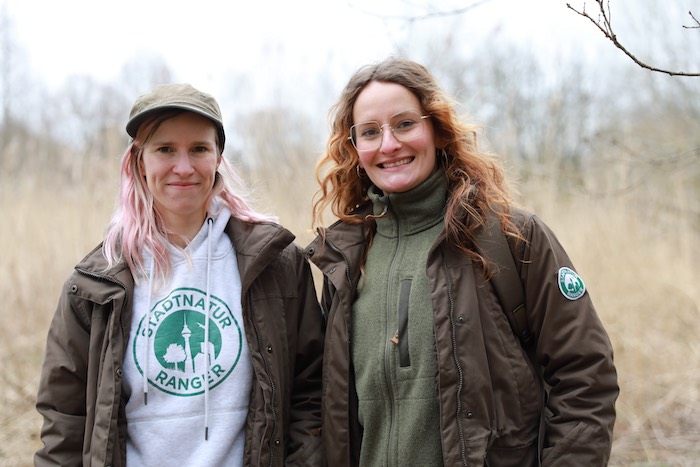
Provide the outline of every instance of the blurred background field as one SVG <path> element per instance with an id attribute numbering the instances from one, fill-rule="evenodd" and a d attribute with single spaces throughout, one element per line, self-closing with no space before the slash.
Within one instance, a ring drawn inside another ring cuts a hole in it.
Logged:
<path id="1" fill-rule="evenodd" d="M 700 130 L 700 77 L 673 77 L 639 68 L 575 14 L 562 15 L 581 36 L 564 47 L 554 32 L 547 48 L 511 38 L 495 25 L 483 35 L 469 35 L 475 19 L 469 12 L 382 20 L 391 31 L 391 53 L 402 53 L 427 65 L 452 94 L 469 120 L 483 123 L 483 143 L 501 157 L 518 189 L 517 202 L 538 214 L 554 229 L 583 277 L 613 342 L 621 387 L 611 466 L 700 466 Z M 2 325 L 0 329 L 0 466 L 31 466 L 41 421 L 33 406 L 47 330 L 63 281 L 76 263 L 100 240 L 116 201 L 118 160 L 127 143 L 123 128 L 132 99 L 160 82 L 189 80 L 158 59 L 129 61 L 120 76 L 107 81 L 77 74 L 57 88 L 48 88 L 25 64 L 21 46 L 5 28 L 0 36 L 0 94 L 2 101 L 0 120 L 0 286 Z M 228 140 L 225 154 L 249 183 L 258 209 L 276 214 L 304 246 L 312 238 L 310 212 L 316 184 L 313 171 L 328 131 L 326 113 L 355 67 L 375 58 L 349 63 L 329 54 L 326 72 L 296 69 L 272 78 L 267 100 L 253 104 L 248 102 L 252 81 L 244 76 L 231 77 L 225 92 L 216 93 L 224 110 Z M 611 1 L 619 36 L 644 60 L 667 68 L 700 72 L 700 29 L 683 29 L 696 2 L 650 0 L 643 5 L 627 0 Z M 560 31 L 563 25 L 543 20 L 554 8 L 566 9 L 563 3 L 542 1 L 530 27 Z M 292 53 L 279 44 L 273 58 Z M 0 23 L 12 25 L 12 16 L 0 15 Z M 288 74 L 304 78 L 291 87 Z"/>

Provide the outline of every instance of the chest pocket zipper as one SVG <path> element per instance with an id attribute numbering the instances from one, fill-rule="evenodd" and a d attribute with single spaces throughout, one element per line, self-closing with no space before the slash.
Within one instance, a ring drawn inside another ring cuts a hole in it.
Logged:
<path id="1" fill-rule="evenodd" d="M 408 329 L 409 301 L 411 286 L 411 279 L 403 279 L 400 284 L 400 289 L 398 315 L 398 340 L 400 367 L 407 367 L 411 366 L 409 348 Z"/>

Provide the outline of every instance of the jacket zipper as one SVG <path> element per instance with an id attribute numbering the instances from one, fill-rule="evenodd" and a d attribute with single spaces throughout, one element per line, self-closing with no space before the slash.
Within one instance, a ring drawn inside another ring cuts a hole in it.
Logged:
<path id="1" fill-rule="evenodd" d="M 351 264 L 347 256 L 343 250 L 339 248 L 331 241 L 325 236 L 324 242 L 334 251 L 342 256 L 345 267 L 345 276 L 348 286 L 348 290 L 350 294 L 354 297 L 356 290 L 353 286 L 351 277 L 350 272 Z M 348 446 L 352 444 L 351 437 L 349 434 L 347 438 L 348 442 Z M 350 336 L 348 336 L 348 348 L 345 350 L 349 353 L 350 352 L 349 345 Z M 325 386 L 322 388 L 322 392 L 325 393 L 327 388 Z M 350 421 L 350 417 L 348 417 L 348 425 Z M 348 453 L 351 449 L 348 447 Z M 328 384 L 324 382 L 324 385 Z"/>
<path id="2" fill-rule="evenodd" d="M 463 465 L 468 467 L 468 461 L 466 455 L 466 447 L 461 416 L 462 409 L 461 404 L 461 395 L 464 382 L 464 374 L 457 357 L 456 328 L 454 320 L 454 297 L 452 292 L 453 288 L 453 284 L 446 261 L 445 253 L 443 250 L 443 266 L 445 271 L 447 288 L 447 292 L 449 304 L 449 316 L 451 331 L 451 342 L 452 346 L 453 360 L 459 376 L 456 401 L 457 405 L 456 417 L 458 428 L 458 432 L 460 444 L 460 453 Z"/>
<path id="3" fill-rule="evenodd" d="M 128 304 L 128 299 L 127 288 L 125 284 L 111 276 L 93 273 L 84 269 L 76 268 L 78 272 L 88 277 L 99 280 L 104 280 L 120 287 L 124 292 L 124 298 L 119 317 L 119 326 L 121 331 L 122 341 L 122 349 L 126 349 L 128 344 L 123 318 L 124 314 Z M 112 452 L 105 452 L 105 459 L 113 459 L 115 454 Z M 107 434 L 111 432 L 111 418 L 110 420 L 110 425 L 107 430 Z M 117 390 L 115 385 L 114 387 L 115 395 Z M 122 459 L 122 463 L 125 463 L 125 459 Z M 117 424 L 117 431 L 119 430 L 118 423 Z M 121 451 L 119 454 L 121 458 Z M 119 391 L 121 395 L 121 389 Z"/>
<path id="4" fill-rule="evenodd" d="M 276 432 L 276 428 L 277 414 L 275 404 L 275 398 L 276 388 L 274 380 L 270 373 L 268 360 L 263 350 L 263 344 L 258 327 L 255 320 L 255 312 L 252 301 L 252 298 L 248 295 L 248 301 L 250 309 L 251 321 L 256 337 L 258 348 L 263 358 L 264 369 L 271 388 L 271 406 L 273 418 L 272 425 L 271 436 L 267 442 L 269 454 L 269 461 L 268 465 L 272 467 L 274 455 L 273 448 L 273 444 Z"/>
<path id="5" fill-rule="evenodd" d="M 387 287 L 387 308 L 386 313 L 387 327 L 385 333 L 384 374 L 389 401 L 389 407 L 391 411 L 390 418 L 390 425 L 389 440 L 387 448 L 387 465 L 392 467 L 393 463 L 392 448 L 396 442 L 396 411 L 394 410 L 395 394 L 393 390 L 392 380 L 390 371 L 392 368 L 391 362 L 393 353 L 391 338 L 386 338 L 388 333 L 389 337 L 395 335 L 389 326 L 390 318 L 393 314 L 391 304 L 388 298 L 392 296 L 391 292 L 393 279 L 396 273 L 397 257 L 399 251 L 402 244 L 402 234 L 401 223 L 397 220 L 397 239 L 396 248 L 391 263 L 388 276 Z M 389 202 L 387 199 L 387 208 Z"/>

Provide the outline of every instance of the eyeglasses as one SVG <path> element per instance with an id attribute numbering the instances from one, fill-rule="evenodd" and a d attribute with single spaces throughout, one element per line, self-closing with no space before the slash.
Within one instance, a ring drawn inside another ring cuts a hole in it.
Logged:
<path id="1" fill-rule="evenodd" d="M 381 125 L 376 121 L 371 121 L 358 123 L 352 126 L 350 130 L 351 135 L 349 138 L 357 151 L 369 151 L 378 150 L 382 145 L 384 127 L 388 126 L 394 137 L 401 142 L 406 142 L 417 138 L 423 134 L 424 128 L 424 120 L 430 117 L 427 115 L 421 115 L 413 110 L 409 110 L 394 115 L 389 119 L 389 123 Z"/>

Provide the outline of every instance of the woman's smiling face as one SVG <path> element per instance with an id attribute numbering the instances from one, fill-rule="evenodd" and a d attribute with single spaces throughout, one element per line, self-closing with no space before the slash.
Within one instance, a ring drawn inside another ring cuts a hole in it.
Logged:
<path id="1" fill-rule="evenodd" d="M 405 141 L 399 141 L 389 127 L 400 123 L 395 116 L 410 111 L 419 116 L 425 115 L 417 97 L 404 86 L 395 83 L 372 81 L 359 93 L 353 108 L 353 124 L 375 121 L 383 128 L 380 135 L 381 145 L 377 150 L 358 150 L 359 164 L 366 172 L 372 183 L 386 193 L 395 193 L 408 191 L 419 185 L 428 178 L 436 167 L 436 146 L 433 126 L 429 118 L 421 119 L 416 124 L 423 125 L 423 130 L 419 137 Z"/>
<path id="2" fill-rule="evenodd" d="M 164 121 L 144 145 L 140 169 L 153 196 L 155 206 L 162 217 L 166 227 L 179 233 L 180 228 L 190 225 L 197 230 L 204 220 L 208 206 L 206 201 L 211 193 L 219 160 L 219 154 L 216 139 L 216 128 L 211 120 L 191 112 L 184 113 Z"/>

